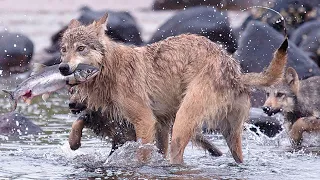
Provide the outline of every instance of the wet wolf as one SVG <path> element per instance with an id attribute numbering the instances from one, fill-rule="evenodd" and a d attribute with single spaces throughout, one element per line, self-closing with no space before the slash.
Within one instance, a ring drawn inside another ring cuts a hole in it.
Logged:
<path id="1" fill-rule="evenodd" d="M 80 98 L 75 92 L 74 88 L 70 88 L 69 93 L 70 94 L 69 105 L 70 111 L 74 114 L 81 114 L 75 122 L 74 125 L 76 127 L 79 121 L 83 121 L 85 127 L 91 129 L 97 135 L 102 137 L 106 137 L 110 138 L 112 145 L 110 155 L 121 146 L 128 141 L 136 141 L 136 134 L 134 128 L 132 124 L 125 120 L 117 121 L 103 114 L 100 110 L 96 111 L 88 109 L 85 102 L 80 102 Z M 217 148 L 209 141 L 205 138 L 201 132 L 197 132 L 193 139 L 193 143 L 198 146 L 209 152 L 213 156 L 221 156 L 222 152 Z M 71 149 L 74 150 L 78 149 L 81 145 L 81 133 L 78 132 L 83 130 L 82 129 L 72 128 L 69 138 L 69 144 Z"/>
<path id="2" fill-rule="evenodd" d="M 227 142 L 233 158 L 239 163 L 243 162 L 241 138 L 243 127 L 243 123 L 248 117 L 250 105 L 250 87 L 255 86 L 269 86 L 277 82 L 282 78 L 287 60 L 286 53 L 288 43 L 286 39 L 275 54 L 268 68 L 263 73 L 242 73 L 239 62 L 230 56 L 218 45 L 203 37 L 196 35 L 186 34 L 168 38 L 162 41 L 141 47 L 127 46 L 113 41 L 105 35 L 105 26 L 108 16 L 106 13 L 102 18 L 86 26 L 75 20 L 71 21 L 61 40 L 61 57 L 60 72 L 64 75 L 70 74 L 80 62 L 100 68 L 100 73 L 91 81 L 77 86 L 81 97 L 87 102 L 88 108 L 95 110 L 101 109 L 104 114 L 119 120 L 123 117 L 133 124 L 137 138 L 141 140 L 143 144 L 150 143 L 157 141 L 159 147 L 166 157 L 169 140 L 169 134 L 172 126 L 172 135 L 170 147 L 170 163 L 175 164 L 182 164 L 184 150 L 189 141 L 205 120 L 214 129 L 220 129 Z M 145 153 L 145 157 L 149 156 Z"/>
<path id="3" fill-rule="evenodd" d="M 285 76 L 282 82 L 276 84 L 266 89 L 267 93 L 267 98 L 263 107 L 263 110 L 270 116 L 276 113 L 280 112 L 284 112 L 285 123 L 286 127 L 289 132 L 290 138 L 293 146 L 298 147 L 301 145 L 303 138 L 302 134 L 305 132 L 315 132 L 320 131 L 320 99 L 319 101 L 320 93 L 320 76 L 316 76 L 308 78 L 309 79 L 299 81 L 298 74 L 293 68 L 289 67 L 286 71 Z"/>

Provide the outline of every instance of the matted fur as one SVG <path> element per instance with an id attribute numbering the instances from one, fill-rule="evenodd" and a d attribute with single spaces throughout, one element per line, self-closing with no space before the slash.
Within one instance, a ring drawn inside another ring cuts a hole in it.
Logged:
<path id="1" fill-rule="evenodd" d="M 182 163 L 184 149 L 194 132 L 203 121 L 207 121 L 210 126 L 214 128 L 218 127 L 226 139 L 229 147 L 236 162 L 242 162 L 241 137 L 243 123 L 248 117 L 250 104 L 249 93 L 251 86 L 269 86 L 281 78 L 286 61 L 286 46 L 280 48 L 268 69 L 263 73 L 256 73 L 242 74 L 239 63 L 230 56 L 216 44 L 204 37 L 190 34 L 167 38 L 168 39 L 143 47 L 128 46 L 111 41 L 102 30 L 107 17 L 105 16 L 98 21 L 86 27 L 73 22 L 63 36 L 62 41 L 62 64 L 68 64 L 72 72 L 78 63 L 85 63 L 100 67 L 100 73 L 92 81 L 82 84 L 77 87 L 82 98 L 86 100 L 89 108 L 95 110 L 100 108 L 107 114 L 115 119 L 119 116 L 125 118 L 133 124 L 137 134 L 137 138 L 141 138 L 143 143 L 153 142 L 156 132 L 162 135 L 157 137 L 157 141 L 162 142 L 159 146 L 166 151 L 168 144 L 169 129 L 173 123 L 171 147 L 170 153 L 171 163 Z M 78 43 L 86 46 L 85 52 L 78 52 Z"/>

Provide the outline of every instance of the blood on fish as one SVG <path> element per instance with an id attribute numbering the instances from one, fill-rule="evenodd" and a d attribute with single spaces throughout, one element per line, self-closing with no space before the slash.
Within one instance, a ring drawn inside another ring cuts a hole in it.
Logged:
<path id="1" fill-rule="evenodd" d="M 29 98 L 33 95 L 32 94 L 31 90 L 30 90 L 24 94 L 23 97 L 28 98 Z"/>

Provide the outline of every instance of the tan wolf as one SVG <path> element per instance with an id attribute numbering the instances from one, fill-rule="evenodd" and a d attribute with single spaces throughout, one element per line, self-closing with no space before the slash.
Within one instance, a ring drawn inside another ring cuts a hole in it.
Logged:
<path id="1" fill-rule="evenodd" d="M 315 132 L 320 131 L 320 87 L 320 77 L 318 76 L 312 77 L 305 80 L 299 81 L 298 74 L 293 68 L 289 67 L 286 72 L 283 81 L 272 86 L 266 89 L 267 93 L 267 98 L 265 103 L 262 109 L 270 116 L 276 113 L 280 112 L 284 112 L 285 123 L 286 127 L 289 132 L 290 138 L 293 146 L 298 147 L 301 145 L 303 138 L 302 134 L 305 132 Z"/>
<path id="2" fill-rule="evenodd" d="M 69 107 L 72 113 L 75 114 L 81 113 L 79 117 L 73 124 L 69 137 L 69 144 L 71 149 L 74 150 L 78 149 L 81 145 L 81 141 L 82 131 L 84 127 L 91 129 L 97 136 L 107 137 L 111 140 L 112 146 L 111 150 L 110 155 L 117 149 L 121 146 L 128 141 L 136 141 L 136 134 L 134 128 L 132 124 L 125 120 L 114 120 L 110 117 L 103 114 L 100 110 L 96 111 L 91 110 L 86 107 L 86 102 L 80 102 L 80 97 L 72 87 L 69 91 L 70 92 Z M 209 140 L 205 138 L 201 132 L 196 132 L 196 134 L 192 140 L 196 145 L 201 147 L 206 150 L 213 156 L 221 156 L 222 152 L 212 144 Z"/>
<path id="3" fill-rule="evenodd" d="M 122 119 L 123 117 L 133 124 L 136 132 L 137 139 L 141 139 L 142 143 L 153 143 L 156 139 L 158 147 L 166 157 L 168 146 L 170 129 L 172 126 L 172 135 L 170 149 L 170 163 L 175 164 L 183 164 L 183 155 L 186 145 L 205 120 L 213 129 L 219 129 L 225 138 L 234 159 L 239 163 L 243 162 L 241 138 L 243 127 L 243 123 L 248 117 L 250 105 L 250 86 L 269 86 L 281 80 L 287 60 L 286 51 L 288 44 L 286 39 L 277 51 L 269 67 L 263 73 L 242 73 L 239 63 L 225 52 L 221 47 L 204 37 L 188 34 L 168 38 L 162 41 L 141 47 L 128 46 L 114 42 L 105 35 L 105 29 L 107 18 L 107 14 L 100 19 L 87 26 L 82 25 L 76 20 L 71 21 L 61 40 L 61 56 L 62 62 L 59 67 L 62 74 L 66 75 L 71 73 L 79 63 L 89 64 L 100 68 L 100 72 L 93 80 L 81 85 L 77 86 L 80 96 L 85 99 L 89 108 L 95 110 L 100 109 L 114 119 Z"/>

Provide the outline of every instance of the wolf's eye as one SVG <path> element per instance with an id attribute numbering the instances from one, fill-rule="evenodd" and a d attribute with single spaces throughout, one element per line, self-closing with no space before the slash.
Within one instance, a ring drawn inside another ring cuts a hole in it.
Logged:
<path id="1" fill-rule="evenodd" d="M 281 97 L 285 96 L 285 94 L 283 93 L 278 92 L 277 94 L 276 92 L 276 97 L 280 98 Z"/>
<path id="2" fill-rule="evenodd" d="M 66 47 L 61 47 L 61 52 L 65 53 L 66 51 Z"/>
<path id="3" fill-rule="evenodd" d="M 266 96 L 269 97 L 270 93 L 268 92 L 267 91 Z"/>
<path id="4" fill-rule="evenodd" d="M 81 52 L 82 51 L 85 49 L 85 46 L 79 46 L 77 49 L 77 51 Z"/>

